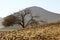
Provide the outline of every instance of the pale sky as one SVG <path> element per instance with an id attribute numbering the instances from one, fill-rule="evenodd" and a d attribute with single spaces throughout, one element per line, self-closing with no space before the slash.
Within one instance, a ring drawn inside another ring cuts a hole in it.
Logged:
<path id="1" fill-rule="evenodd" d="M 33 6 L 36 6 L 41 7 L 49 11 L 57 13 L 60 13 L 60 0 L 0 0 L 0 17 L 4 17 L 13 13 L 17 11 L 22 10 L 25 8 Z"/>

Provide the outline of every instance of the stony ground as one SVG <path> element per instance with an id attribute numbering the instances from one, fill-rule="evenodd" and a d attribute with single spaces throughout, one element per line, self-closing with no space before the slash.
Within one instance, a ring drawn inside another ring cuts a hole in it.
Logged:
<path id="1" fill-rule="evenodd" d="M 0 40 L 60 40 L 60 23 L 52 23 L 50 24 L 40 25 L 36 25 L 38 26 L 36 27 L 25 28 L 20 30 L 6 31 L 0 31 Z"/>

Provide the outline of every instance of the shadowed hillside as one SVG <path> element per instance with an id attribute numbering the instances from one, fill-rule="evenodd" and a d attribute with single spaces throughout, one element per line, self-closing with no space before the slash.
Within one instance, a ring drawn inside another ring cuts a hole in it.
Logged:
<path id="1" fill-rule="evenodd" d="M 41 25 L 37 25 L 37 27 L 33 27 L 25 28 L 19 30 L 9 31 L 0 31 L 0 40 L 60 40 L 60 23 L 56 22 L 58 23 L 53 23 Z"/>

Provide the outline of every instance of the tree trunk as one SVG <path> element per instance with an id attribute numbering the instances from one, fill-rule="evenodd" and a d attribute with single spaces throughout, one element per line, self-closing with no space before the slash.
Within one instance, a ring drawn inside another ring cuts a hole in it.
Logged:
<path id="1" fill-rule="evenodd" d="M 22 20 L 22 25 L 23 23 L 22 27 L 25 28 L 24 17 L 23 15 Z"/>

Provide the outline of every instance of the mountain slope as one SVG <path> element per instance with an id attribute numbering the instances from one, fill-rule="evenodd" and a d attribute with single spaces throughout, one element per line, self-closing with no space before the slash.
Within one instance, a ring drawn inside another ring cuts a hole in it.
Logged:
<path id="1" fill-rule="evenodd" d="M 31 11 L 32 11 L 33 15 L 39 15 L 41 20 L 46 20 L 48 23 L 60 21 L 60 14 L 55 13 L 51 12 L 48 11 L 44 9 L 39 7 L 33 6 L 34 7 L 30 7 Z"/>

